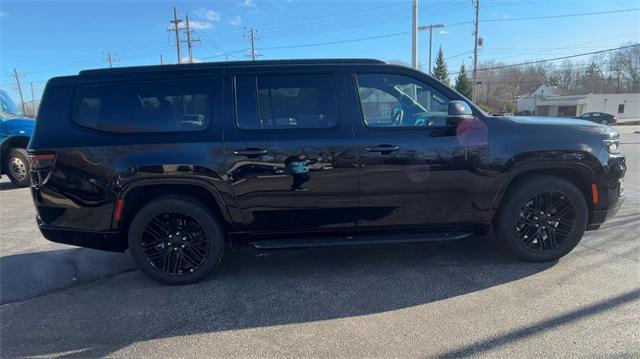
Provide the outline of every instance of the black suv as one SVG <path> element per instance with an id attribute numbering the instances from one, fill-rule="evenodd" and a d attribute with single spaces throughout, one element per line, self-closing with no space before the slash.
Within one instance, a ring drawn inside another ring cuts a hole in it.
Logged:
<path id="1" fill-rule="evenodd" d="M 586 230 L 596 229 L 618 210 L 623 200 L 624 157 L 619 153 L 619 135 L 614 128 L 580 120 L 490 116 L 454 90 L 424 73 L 371 59 L 232 62 L 88 70 L 73 76 L 52 78 L 46 86 L 34 134 L 29 145 L 32 186 L 39 228 L 48 240 L 104 250 L 129 251 L 140 269 L 155 280 L 174 285 L 202 280 L 221 261 L 224 251 L 247 244 L 260 249 L 411 242 L 467 238 L 494 230 L 498 241 L 519 258 L 530 261 L 554 261 L 574 249 Z"/>

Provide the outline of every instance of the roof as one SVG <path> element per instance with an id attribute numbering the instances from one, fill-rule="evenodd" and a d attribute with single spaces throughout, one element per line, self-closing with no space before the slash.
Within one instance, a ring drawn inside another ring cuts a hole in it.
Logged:
<path id="1" fill-rule="evenodd" d="M 102 74 L 157 71 L 191 69 L 206 69 L 211 68 L 234 67 L 269 66 L 304 65 L 342 65 L 365 64 L 383 64 L 386 62 L 375 59 L 365 59 L 352 58 L 348 59 L 307 59 L 285 60 L 268 60 L 246 61 L 210 62 L 189 64 L 154 65 L 148 66 L 120 67 L 114 68 L 81 70 L 78 75 Z"/>

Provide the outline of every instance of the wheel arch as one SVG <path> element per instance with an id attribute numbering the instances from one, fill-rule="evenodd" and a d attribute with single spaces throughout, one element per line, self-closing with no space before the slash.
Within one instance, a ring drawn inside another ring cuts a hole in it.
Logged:
<path id="1" fill-rule="evenodd" d="M 524 164 L 515 166 L 501 187 L 501 189 L 494 200 L 494 206 L 493 217 L 502 204 L 504 198 L 507 192 L 513 190 L 522 182 L 533 176 L 545 175 L 559 177 L 569 181 L 577 187 L 583 195 L 588 206 L 589 220 L 590 224 L 593 210 L 593 198 L 591 185 L 596 182 L 597 175 L 594 169 L 585 163 L 557 161 L 558 162 L 548 162 Z"/>
<path id="2" fill-rule="evenodd" d="M 138 180 L 128 185 L 118 196 L 118 201 L 122 200 L 123 206 L 120 221 L 116 220 L 117 204 L 114 208 L 114 212 L 112 218 L 112 227 L 117 229 L 121 233 L 123 240 L 126 240 L 128 229 L 135 215 L 141 208 L 152 200 L 161 196 L 174 194 L 192 197 L 198 200 L 210 209 L 215 217 L 220 223 L 225 231 L 229 230 L 233 223 L 226 204 L 221 195 L 212 185 L 205 181 L 196 179 L 161 179 L 159 180 Z"/>

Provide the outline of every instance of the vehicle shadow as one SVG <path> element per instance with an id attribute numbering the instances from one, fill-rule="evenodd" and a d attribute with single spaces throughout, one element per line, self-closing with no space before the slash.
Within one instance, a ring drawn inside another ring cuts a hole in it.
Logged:
<path id="1" fill-rule="evenodd" d="M 15 186 L 12 182 L 8 181 L 1 181 L 0 184 L 0 191 L 19 189 L 21 188 Z"/>
<path id="2" fill-rule="evenodd" d="M 0 257 L 0 304 L 6 304 L 31 298 L 75 285 L 87 283 L 106 278 L 128 271 L 134 270 L 134 266 L 129 256 L 118 253 L 100 251 L 84 248 L 72 248 L 66 249 L 26 253 L 8 256 Z"/>
<path id="3" fill-rule="evenodd" d="M 545 270 L 555 264 L 523 263 L 503 256 L 483 239 L 471 239 L 466 241 L 361 247 L 350 247 L 262 252 L 244 249 L 228 253 L 215 275 L 201 283 L 187 286 L 173 287 L 156 284 L 137 271 L 105 281 L 3 306 L 2 317 L 3 356 L 18 357 L 65 355 L 76 357 L 103 357 L 134 343 L 156 339 L 225 331 L 336 319 L 391 311 L 467 294 L 521 279 Z"/>

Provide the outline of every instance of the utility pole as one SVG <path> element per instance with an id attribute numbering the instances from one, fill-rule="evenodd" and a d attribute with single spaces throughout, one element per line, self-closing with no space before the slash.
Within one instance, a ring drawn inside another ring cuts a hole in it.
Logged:
<path id="1" fill-rule="evenodd" d="M 107 52 L 105 55 L 103 52 L 104 56 L 103 60 L 107 62 L 109 66 L 109 68 L 112 68 L 113 62 L 116 62 L 115 56 L 112 55 L 111 52 Z"/>
<path id="2" fill-rule="evenodd" d="M 23 113 L 26 113 L 25 105 L 22 90 L 20 80 L 20 76 L 16 68 L 15 70 L 15 67 L 13 71 L 14 73 L 17 85 L 20 98 L 21 102 L 21 105 Z"/>
<path id="3" fill-rule="evenodd" d="M 433 24 L 431 25 L 421 26 L 417 29 L 422 30 L 429 30 L 429 47 L 428 68 L 428 74 L 431 75 L 432 71 L 432 32 L 434 28 L 442 28 L 446 26 L 443 24 Z"/>
<path id="4" fill-rule="evenodd" d="M 189 63 L 193 63 L 192 44 L 191 36 L 191 32 L 189 22 L 189 18 L 187 14 L 185 23 L 186 29 L 187 43 L 188 47 Z"/>
<path id="5" fill-rule="evenodd" d="M 161 53 L 160 56 L 160 64 L 163 65 L 164 63 L 163 59 L 163 55 Z"/>
<path id="6" fill-rule="evenodd" d="M 194 39 L 192 35 L 193 31 L 190 25 L 189 18 L 187 15 L 185 18 L 185 27 L 184 29 L 186 33 L 187 40 L 181 42 L 186 42 L 187 44 L 188 49 L 189 63 L 193 63 L 193 53 L 192 49 L 194 44 L 197 43 L 199 44 L 200 40 L 198 39 Z"/>
<path id="7" fill-rule="evenodd" d="M 473 78 L 472 97 L 472 101 L 476 101 L 477 95 L 476 97 L 477 78 L 478 56 L 478 45 L 479 29 L 478 31 L 479 25 L 479 15 L 480 3 L 479 5 L 480 0 L 472 0 L 473 5 L 475 8 L 474 32 L 473 31 L 474 39 L 474 45 L 473 68 L 473 72 L 472 76 Z"/>
<path id="8" fill-rule="evenodd" d="M 419 66 L 418 59 L 418 0 L 412 0 L 412 67 L 417 70 Z"/>
<path id="9" fill-rule="evenodd" d="M 32 107 L 34 118 L 37 114 L 37 110 L 35 102 L 34 89 L 33 82 L 31 82 L 30 85 L 31 91 L 32 103 Z"/>
<path id="10" fill-rule="evenodd" d="M 177 14 L 177 10 L 175 6 L 173 8 L 174 20 L 173 20 L 169 22 L 173 24 L 173 29 L 169 29 L 169 31 L 174 31 L 175 33 L 176 41 L 176 45 L 178 64 L 180 64 L 182 60 L 181 57 L 181 48 L 180 50 L 181 43 L 179 31 L 179 24 L 183 21 L 178 19 Z"/>
<path id="11" fill-rule="evenodd" d="M 257 51 L 255 47 L 255 42 L 259 40 L 258 39 L 256 35 L 257 31 L 252 28 L 248 28 L 250 29 L 246 29 L 247 33 L 246 38 L 249 40 L 251 48 L 250 50 L 250 54 L 245 56 L 251 57 L 252 61 L 256 61 L 256 57 L 261 56 L 261 55 L 257 53 Z"/>

